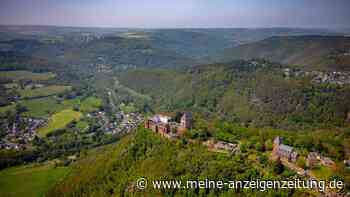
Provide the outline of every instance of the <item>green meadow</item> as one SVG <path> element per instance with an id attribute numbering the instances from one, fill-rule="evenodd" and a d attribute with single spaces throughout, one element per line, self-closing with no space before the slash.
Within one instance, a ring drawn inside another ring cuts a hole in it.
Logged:
<path id="1" fill-rule="evenodd" d="M 56 76 L 55 74 L 50 72 L 44 73 L 35 73 L 27 71 L 1 71 L 0 74 L 0 78 L 5 79 L 13 80 L 15 81 L 24 80 L 43 81 L 51 79 L 55 77 Z"/>
<path id="2" fill-rule="evenodd" d="M 19 92 L 21 96 L 21 97 L 26 98 L 43 97 L 61 93 L 67 91 L 71 90 L 71 86 L 53 85 L 49 85 L 51 86 L 41 87 L 43 88 L 25 89 L 20 89 Z"/>
<path id="3" fill-rule="evenodd" d="M 61 102 L 56 99 L 52 97 L 46 97 L 44 98 L 43 98 L 27 100 L 22 101 L 21 104 L 26 107 L 28 111 L 24 112 L 24 115 L 30 117 L 39 117 L 37 118 L 43 117 L 47 117 L 51 114 L 61 111 L 65 109 L 68 109 L 73 107 L 73 105 L 79 101 L 79 99 L 75 99 L 65 100 Z"/>
<path id="4" fill-rule="evenodd" d="M 59 181 L 63 179 L 70 172 L 70 168 L 66 167 L 55 167 L 53 163 L 49 163 L 45 164 L 39 164 L 15 167 L 10 168 L 0 171 L 0 196 L 9 197 L 33 197 L 44 196 L 45 193 Z"/>
<path id="5" fill-rule="evenodd" d="M 51 114 L 56 113 L 65 109 L 69 109 L 73 107 L 75 105 L 80 103 L 80 99 L 72 99 L 61 101 L 59 101 L 53 97 L 46 97 L 42 98 L 34 99 L 23 100 L 18 102 L 28 110 L 23 113 L 24 116 L 38 118 L 45 118 L 50 116 Z M 14 111 L 16 106 L 15 104 L 11 104 L 6 106 L 0 107 L 0 115 L 5 115 L 6 111 Z"/>
<path id="6" fill-rule="evenodd" d="M 15 108 L 15 104 L 13 104 L 9 105 L 0 107 L 0 116 L 4 116 L 7 111 L 13 111 Z"/>
<path id="7" fill-rule="evenodd" d="M 99 109 L 102 105 L 102 100 L 96 97 L 88 97 L 88 98 L 82 101 L 80 106 L 80 110 L 83 112 L 90 112 L 99 110 Z"/>
<path id="8" fill-rule="evenodd" d="M 48 126 L 43 127 L 38 130 L 38 134 L 43 137 L 47 135 L 49 133 L 55 130 L 64 128 L 67 125 L 71 122 L 75 120 L 79 120 L 82 115 L 80 112 L 74 111 L 71 109 L 67 109 L 60 112 L 56 113 L 51 116 L 47 125 Z"/>

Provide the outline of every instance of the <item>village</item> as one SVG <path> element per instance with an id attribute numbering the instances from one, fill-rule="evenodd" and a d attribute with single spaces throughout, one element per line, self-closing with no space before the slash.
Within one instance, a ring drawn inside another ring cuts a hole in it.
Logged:
<path id="1" fill-rule="evenodd" d="M 283 74 L 287 79 L 293 77 L 310 77 L 312 82 L 315 83 L 327 83 L 341 86 L 350 84 L 350 72 L 344 72 L 346 71 L 341 72 L 335 71 L 331 72 L 313 71 L 305 71 L 298 69 L 285 68 L 284 70 L 283 68 Z"/>
<path id="2" fill-rule="evenodd" d="M 17 116 L 13 123 L 11 124 L 1 124 L 5 127 L 6 135 L 1 139 L 0 140 L 0 149 L 7 149 L 7 150 L 11 149 L 20 150 L 25 149 L 25 146 L 32 141 L 33 141 L 36 135 L 36 130 L 44 125 L 48 122 L 42 119 L 26 118 L 21 118 Z"/>
<path id="3" fill-rule="evenodd" d="M 124 133 L 128 133 L 138 126 L 142 121 L 143 123 L 143 118 L 142 114 L 134 112 L 128 113 L 121 111 L 116 112 L 114 115 L 115 120 L 110 120 L 112 119 L 108 117 L 104 111 L 97 111 L 99 112 L 95 112 L 87 114 L 87 117 L 91 117 L 96 118 L 98 122 L 102 127 L 106 134 L 109 134 L 114 135 Z"/>
<path id="4" fill-rule="evenodd" d="M 38 129 L 46 126 L 49 120 L 45 119 L 31 118 L 17 116 L 15 120 L 11 124 L 5 122 L 0 125 L 5 132 L 0 141 L 0 149 L 13 150 L 23 150 L 31 146 L 32 141 L 37 137 L 39 137 L 38 133 Z M 96 119 L 99 124 L 106 135 L 115 135 L 128 133 L 138 126 L 143 120 L 143 116 L 138 113 L 124 113 L 123 111 L 119 111 L 114 114 L 115 120 L 111 120 L 104 111 L 98 111 L 87 114 L 87 117 Z M 91 137 L 97 133 L 91 132 L 93 133 L 88 133 Z"/>

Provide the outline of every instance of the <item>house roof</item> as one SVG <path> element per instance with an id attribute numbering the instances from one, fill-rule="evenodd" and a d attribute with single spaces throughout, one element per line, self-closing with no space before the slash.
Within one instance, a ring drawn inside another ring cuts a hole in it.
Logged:
<path id="1" fill-rule="evenodd" d="M 310 152 L 308 155 L 309 158 L 316 158 L 320 155 L 318 153 L 314 152 Z"/>
<path id="2" fill-rule="evenodd" d="M 160 119 L 165 119 L 169 120 L 172 118 L 169 116 L 162 115 L 160 114 L 156 114 L 158 115 L 154 115 L 151 119 L 153 119 L 151 120 L 158 123 L 163 121 Z"/>
<path id="3" fill-rule="evenodd" d="M 293 152 L 293 147 L 286 145 L 282 144 L 278 147 L 282 150 L 288 152 Z"/>
<path id="4" fill-rule="evenodd" d="M 184 112 L 182 118 L 184 118 L 191 119 L 192 117 L 192 113 L 190 112 Z"/>
<path id="5" fill-rule="evenodd" d="M 274 144 L 281 144 L 282 142 L 282 138 L 278 136 L 274 139 Z"/>

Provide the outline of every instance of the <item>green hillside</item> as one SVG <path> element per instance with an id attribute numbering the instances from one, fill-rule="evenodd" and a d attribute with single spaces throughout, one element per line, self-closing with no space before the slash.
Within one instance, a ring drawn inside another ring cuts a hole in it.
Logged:
<path id="1" fill-rule="evenodd" d="M 63 179 L 69 172 L 71 170 L 67 167 L 55 167 L 53 163 L 46 163 L 48 164 L 43 164 L 29 165 L 9 168 L 5 170 L 0 171 L 0 186 L 1 196 L 12 197 L 20 197 L 24 196 L 31 197 L 40 197 L 45 195 L 45 193 L 59 181 Z"/>
<path id="2" fill-rule="evenodd" d="M 285 64 L 291 64 L 300 65 L 310 70 L 314 69 L 329 70 L 350 70 L 349 64 L 350 60 L 350 56 L 344 56 L 343 54 L 349 51 L 350 47 L 350 38 L 341 36 L 283 36 L 279 37 L 272 37 L 264 40 L 243 45 L 226 50 L 224 59 L 228 60 L 239 59 L 263 58 L 268 60 Z"/>
<path id="3" fill-rule="evenodd" d="M 229 180 L 243 180 L 251 178 L 269 178 L 274 174 L 271 168 L 267 168 L 263 171 L 259 170 L 261 166 L 253 161 L 244 159 L 241 155 L 232 156 L 220 153 L 209 152 L 204 146 L 179 142 L 169 141 L 161 138 L 148 130 L 140 129 L 136 133 L 123 138 L 118 144 L 105 147 L 90 152 L 88 156 L 76 163 L 70 176 L 60 183 L 48 193 L 48 196 L 60 196 L 63 194 L 66 196 L 124 196 L 200 196 L 204 195 L 217 196 L 221 195 L 228 196 L 236 195 L 247 196 L 256 194 L 256 192 L 249 190 L 237 190 L 225 188 L 226 189 L 211 190 L 199 189 L 159 190 L 153 189 L 151 181 L 157 179 L 198 180 L 196 179 Z M 138 190 L 134 182 L 141 177 L 148 179 L 148 187 L 144 190 Z M 288 190 L 275 191 L 271 190 L 264 193 L 264 196 L 279 195 L 293 194 Z M 273 176 L 280 177 L 286 176 L 292 172 L 285 171 L 284 174 Z"/>
<path id="4" fill-rule="evenodd" d="M 122 84 L 141 93 L 151 96 L 152 100 L 151 104 L 155 111 L 169 111 L 189 109 L 228 120 L 258 126 L 265 126 L 280 127 L 289 129 L 315 127 L 339 126 L 345 124 L 345 117 L 350 105 L 344 98 L 349 96 L 349 86 L 339 87 L 323 84 L 316 84 L 312 83 L 306 78 L 295 78 L 287 80 L 283 77 L 282 67 L 280 65 L 262 61 L 257 65 L 247 61 L 237 61 L 225 64 L 217 64 L 195 67 L 186 71 L 152 70 L 136 70 L 120 73 L 119 79 Z"/>
<path id="5" fill-rule="evenodd" d="M 49 122 L 46 126 L 39 129 L 38 132 L 39 136 L 45 136 L 49 133 L 58 129 L 60 129 L 64 128 L 68 124 L 73 121 L 78 121 L 80 118 L 82 114 L 79 112 L 74 111 L 70 109 L 66 109 L 58 113 L 52 115 L 52 117 L 50 117 Z"/>

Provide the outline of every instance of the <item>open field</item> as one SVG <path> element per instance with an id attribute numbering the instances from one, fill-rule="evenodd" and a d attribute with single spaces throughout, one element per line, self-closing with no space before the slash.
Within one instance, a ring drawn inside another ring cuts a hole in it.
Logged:
<path id="1" fill-rule="evenodd" d="M 61 93 L 65 91 L 67 91 L 71 89 L 71 86 L 53 85 L 49 86 L 43 87 L 42 88 L 28 89 L 23 89 L 19 90 L 20 95 L 24 98 L 42 97 Z"/>
<path id="2" fill-rule="evenodd" d="M 88 122 L 83 121 L 79 121 L 78 123 L 77 121 L 76 127 L 79 128 L 80 131 L 84 131 L 89 128 L 89 126 Z"/>
<path id="3" fill-rule="evenodd" d="M 43 98 L 27 100 L 22 101 L 21 104 L 26 107 L 28 111 L 23 113 L 25 116 L 34 117 L 47 117 L 51 114 L 67 109 L 72 108 L 74 104 L 79 99 L 64 100 L 63 102 L 59 102 L 55 99 L 52 97 L 46 97 L 44 98 Z"/>
<path id="4" fill-rule="evenodd" d="M 49 115 L 55 113 L 56 113 L 65 109 L 69 109 L 73 107 L 75 105 L 80 103 L 80 99 L 75 99 L 65 100 L 61 102 L 52 97 L 45 97 L 43 98 L 33 99 L 23 100 L 19 103 L 25 107 L 28 110 L 22 114 L 25 116 L 39 118 L 43 118 L 51 116 Z M 11 111 L 15 110 L 15 103 L 10 105 L 0 107 L 0 116 L 5 115 L 6 111 Z"/>
<path id="5" fill-rule="evenodd" d="M 102 105 L 102 100 L 98 98 L 94 97 L 90 97 L 86 99 L 81 102 L 80 110 L 83 112 L 90 112 L 99 110 L 99 109 Z"/>
<path id="6" fill-rule="evenodd" d="M 56 75 L 53 73 L 47 72 L 49 73 L 35 73 L 27 71 L 1 71 L 0 74 L 0 78 L 5 79 L 13 80 L 14 81 L 25 80 L 42 81 L 51 79 L 55 77 Z"/>
<path id="7" fill-rule="evenodd" d="M 56 169 L 52 163 L 41 165 L 30 165 L 10 168 L 0 171 L 0 196 L 13 197 L 23 197 L 21 196 L 32 197 L 43 196 L 52 186 L 66 176 L 70 172 L 70 168 L 66 167 L 57 167 Z"/>
<path id="8" fill-rule="evenodd" d="M 38 134 L 43 137 L 47 135 L 49 133 L 55 130 L 63 128 L 68 124 L 74 120 L 79 120 L 82 114 L 79 112 L 74 111 L 70 109 L 66 109 L 51 116 L 51 117 L 47 126 L 43 127 L 38 130 Z"/>
<path id="9" fill-rule="evenodd" d="M 81 102 L 79 98 L 60 101 L 51 96 L 47 97 L 34 99 L 21 100 L 20 103 L 23 106 L 28 110 L 22 114 L 25 116 L 39 118 L 45 118 L 50 116 L 51 114 L 56 113 L 65 109 L 72 109 L 76 105 L 80 105 L 82 113 L 86 113 L 98 110 L 102 104 L 102 100 L 98 98 L 94 97 L 90 97 L 86 99 Z M 0 107 L 0 115 L 5 115 L 6 111 L 11 111 L 15 110 L 16 103 L 9 105 Z"/>

